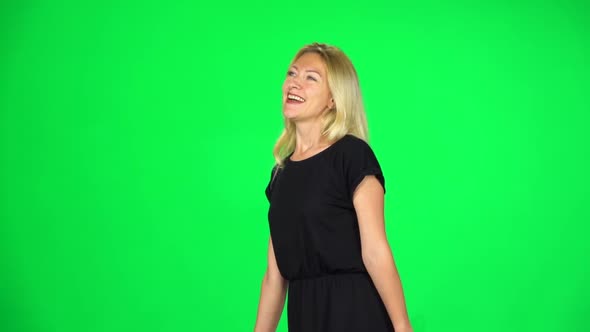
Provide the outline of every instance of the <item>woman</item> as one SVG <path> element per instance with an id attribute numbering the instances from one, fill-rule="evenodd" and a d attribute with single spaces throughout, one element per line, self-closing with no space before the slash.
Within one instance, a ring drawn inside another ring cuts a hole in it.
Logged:
<path id="1" fill-rule="evenodd" d="M 288 289 L 288 326 L 290 332 L 379 332 L 384 331 L 411 332 L 401 284 L 385 233 L 383 206 L 385 183 L 380 166 L 372 150 L 366 142 L 367 128 L 356 71 L 347 56 L 336 47 L 315 43 L 303 48 L 297 53 L 288 71 L 283 87 L 283 111 L 285 127 L 274 148 L 275 163 L 266 192 L 270 205 L 268 217 L 270 230 L 268 249 L 268 266 L 262 284 L 255 332 L 275 331 L 282 312 Z"/>

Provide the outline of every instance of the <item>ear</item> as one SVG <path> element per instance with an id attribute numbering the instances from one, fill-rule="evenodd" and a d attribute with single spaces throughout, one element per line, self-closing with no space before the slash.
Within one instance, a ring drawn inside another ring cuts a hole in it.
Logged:
<path id="1" fill-rule="evenodd" d="M 334 108 L 335 104 L 333 99 L 331 96 L 327 106 L 330 110 Z"/>

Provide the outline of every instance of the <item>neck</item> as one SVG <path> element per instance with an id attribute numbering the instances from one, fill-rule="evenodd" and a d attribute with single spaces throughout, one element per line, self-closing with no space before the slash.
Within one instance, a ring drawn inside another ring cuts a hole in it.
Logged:
<path id="1" fill-rule="evenodd" d="M 296 141 L 295 152 L 298 153 L 305 153 L 305 152 L 323 145 L 326 144 L 325 138 L 321 134 L 321 123 L 318 121 L 311 123 L 304 123 L 306 124 L 298 123 L 296 125 Z"/>

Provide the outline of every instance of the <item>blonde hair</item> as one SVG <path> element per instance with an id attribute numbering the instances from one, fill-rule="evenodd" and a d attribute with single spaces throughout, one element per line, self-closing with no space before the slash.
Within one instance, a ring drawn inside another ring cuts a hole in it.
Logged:
<path id="1" fill-rule="evenodd" d="M 346 135 L 350 134 L 367 141 L 368 137 L 368 131 L 366 117 L 362 100 L 357 73 L 350 59 L 338 47 L 317 43 L 313 43 L 300 49 L 293 59 L 292 63 L 296 61 L 303 55 L 307 53 L 315 53 L 320 55 L 326 65 L 328 86 L 331 92 L 335 107 L 322 118 L 322 136 L 326 137 L 328 141 L 334 142 Z M 285 158 L 294 151 L 296 142 L 295 123 L 285 117 L 285 127 L 274 146 L 273 153 L 276 162 L 279 167 L 283 167 Z"/>

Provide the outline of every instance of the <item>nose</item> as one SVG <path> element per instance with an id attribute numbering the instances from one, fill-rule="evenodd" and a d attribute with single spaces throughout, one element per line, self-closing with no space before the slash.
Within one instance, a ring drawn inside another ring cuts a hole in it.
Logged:
<path id="1" fill-rule="evenodd" d="M 296 77 L 291 77 L 288 85 L 289 89 L 296 88 L 296 89 L 300 89 L 301 85 L 299 80 L 299 76 L 294 76 Z"/>

